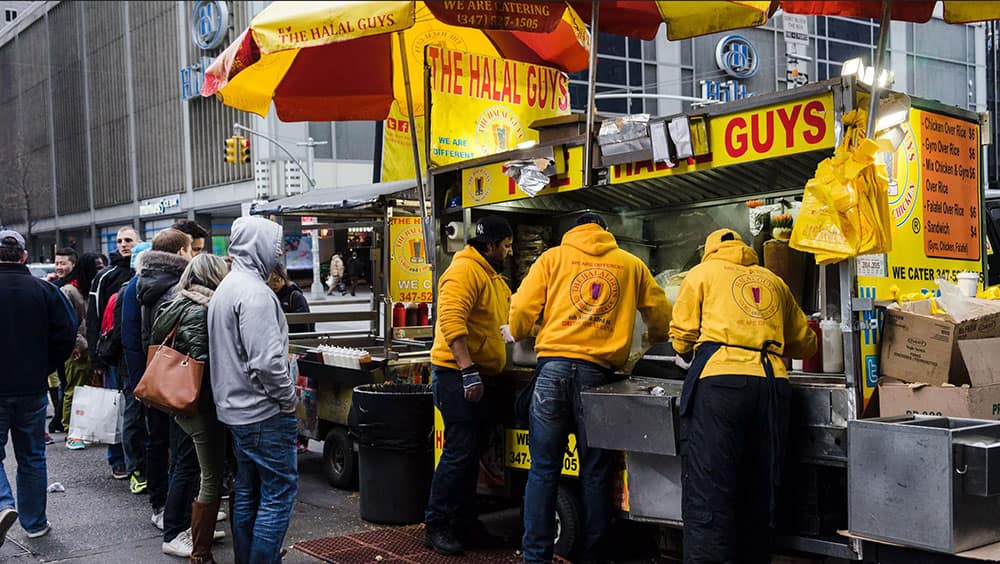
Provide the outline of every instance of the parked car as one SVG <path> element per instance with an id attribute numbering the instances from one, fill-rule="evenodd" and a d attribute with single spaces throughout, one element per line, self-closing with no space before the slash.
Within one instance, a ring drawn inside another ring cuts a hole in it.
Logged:
<path id="1" fill-rule="evenodd" d="M 29 263 L 27 266 L 32 275 L 39 278 L 46 279 L 49 274 L 54 273 L 55 269 L 55 265 L 52 263 Z"/>

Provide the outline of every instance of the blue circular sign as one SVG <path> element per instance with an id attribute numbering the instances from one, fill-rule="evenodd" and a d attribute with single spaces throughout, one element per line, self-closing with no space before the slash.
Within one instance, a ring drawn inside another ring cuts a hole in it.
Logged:
<path id="1" fill-rule="evenodd" d="M 752 77 L 757 73 L 759 60 L 756 50 L 750 42 L 743 35 L 734 34 L 723 37 L 717 44 L 715 54 L 718 67 L 732 77 L 743 79 Z"/>
<path id="2" fill-rule="evenodd" d="M 193 44 L 203 50 L 209 50 L 217 48 L 225 41 L 230 25 L 230 12 L 227 2 L 219 0 L 198 0 L 194 5 L 190 19 L 190 28 Z"/>

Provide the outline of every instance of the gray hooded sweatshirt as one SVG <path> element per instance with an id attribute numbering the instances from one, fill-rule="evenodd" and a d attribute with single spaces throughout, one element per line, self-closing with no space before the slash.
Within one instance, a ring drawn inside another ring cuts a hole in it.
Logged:
<path id="1" fill-rule="evenodd" d="M 260 217 L 242 217 L 233 222 L 229 254 L 232 259 L 232 271 L 219 285 L 209 305 L 208 318 L 211 382 L 219 420 L 228 425 L 246 425 L 261 422 L 284 410 L 290 410 L 296 403 L 295 388 L 290 376 L 288 357 L 288 327 L 278 299 L 265 282 L 278 261 L 283 247 L 282 226 Z"/>

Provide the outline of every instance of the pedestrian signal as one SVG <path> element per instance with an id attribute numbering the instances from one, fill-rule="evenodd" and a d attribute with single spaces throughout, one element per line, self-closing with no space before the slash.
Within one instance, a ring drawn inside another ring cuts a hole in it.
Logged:
<path id="1" fill-rule="evenodd" d="M 225 162 L 231 164 L 236 164 L 237 162 L 238 151 L 237 144 L 237 136 L 226 138 L 225 143 Z"/>
<path id="2" fill-rule="evenodd" d="M 238 141 L 239 157 L 239 163 L 248 163 L 251 161 L 250 146 L 250 140 L 242 137 L 240 137 Z"/>

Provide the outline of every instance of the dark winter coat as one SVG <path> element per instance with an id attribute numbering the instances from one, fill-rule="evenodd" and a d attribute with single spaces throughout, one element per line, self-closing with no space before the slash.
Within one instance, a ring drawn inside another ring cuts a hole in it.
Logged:
<path id="1" fill-rule="evenodd" d="M 284 313 L 309 313 L 310 309 L 307 301 L 301 289 L 294 282 L 288 282 L 283 288 L 276 293 L 282 309 Z M 315 332 L 315 324 L 309 323 L 307 324 L 295 324 L 289 325 L 289 333 Z"/>
<path id="2" fill-rule="evenodd" d="M 142 351 L 152 343 L 150 336 L 152 327 L 156 313 L 161 305 L 174 297 L 175 287 L 188 263 L 189 259 L 176 254 L 167 253 L 162 251 L 148 250 L 142 256 L 142 267 L 136 287 L 138 300 L 141 306 L 141 320 L 142 326 L 141 337 Z"/>
<path id="3" fill-rule="evenodd" d="M 0 397 L 5 397 L 45 394 L 48 388 L 48 375 L 53 372 L 70 356 L 76 340 L 78 321 L 72 307 L 59 290 L 49 282 L 34 277 L 24 265 L 11 263 L 0 263 L 0 354 L 4 359 L 4 367 L 0 381 Z"/>
<path id="4" fill-rule="evenodd" d="M 131 256 L 120 256 L 117 252 L 112 252 L 110 256 L 111 265 L 103 269 L 95 276 L 88 299 L 86 332 L 88 344 L 95 345 L 100 337 L 101 321 L 105 308 L 111 296 L 119 291 L 123 284 L 127 283 L 134 273 L 131 268 Z M 92 365 L 94 369 L 102 369 L 106 367 L 98 357 L 93 354 Z"/>

